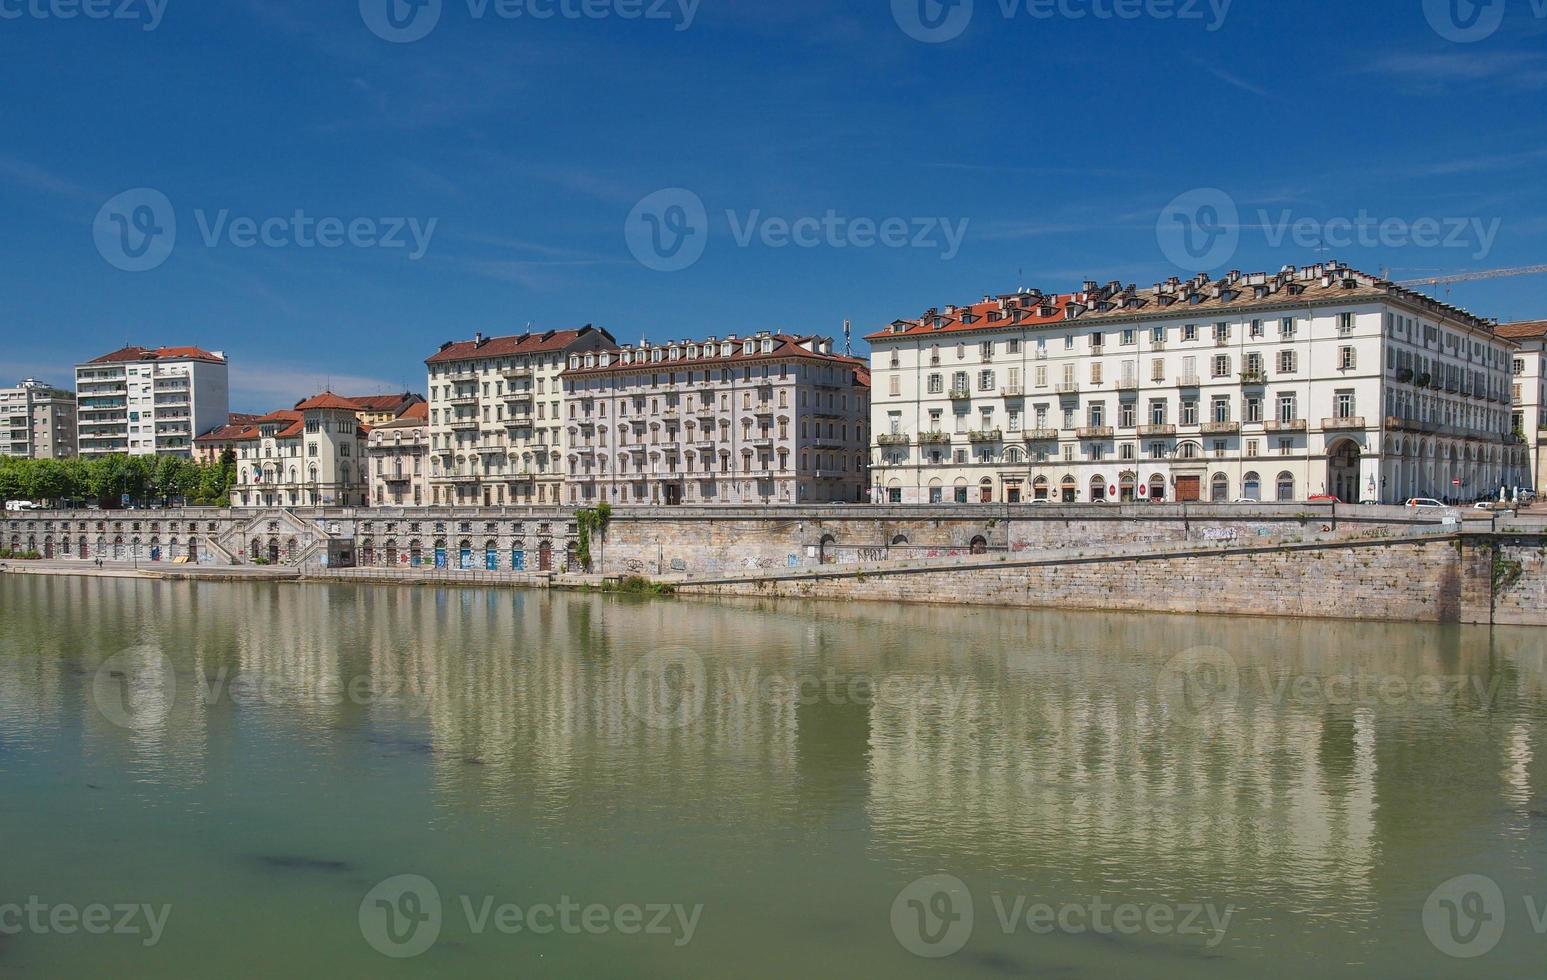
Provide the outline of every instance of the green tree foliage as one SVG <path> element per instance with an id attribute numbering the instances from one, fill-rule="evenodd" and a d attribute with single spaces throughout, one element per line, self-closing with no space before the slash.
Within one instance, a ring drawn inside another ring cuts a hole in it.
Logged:
<path id="1" fill-rule="evenodd" d="M 109 455 L 69 460 L 40 460 L 0 457 L 0 501 L 27 500 L 36 502 L 89 501 L 105 507 L 117 507 L 126 495 L 133 505 L 179 497 L 192 505 L 227 506 L 236 471 L 234 454 L 227 452 L 218 463 L 202 464 L 182 457 Z"/>

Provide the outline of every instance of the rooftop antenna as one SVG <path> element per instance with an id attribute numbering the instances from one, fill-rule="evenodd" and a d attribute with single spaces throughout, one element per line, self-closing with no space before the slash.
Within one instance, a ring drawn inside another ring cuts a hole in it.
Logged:
<path id="1" fill-rule="evenodd" d="M 852 357 L 852 325 L 850 320 L 844 320 L 844 327 L 845 351 L 845 357 Z"/>

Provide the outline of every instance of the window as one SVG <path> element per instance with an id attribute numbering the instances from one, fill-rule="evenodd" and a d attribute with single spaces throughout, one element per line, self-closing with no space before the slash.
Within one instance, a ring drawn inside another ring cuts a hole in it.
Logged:
<path id="1" fill-rule="evenodd" d="M 1295 337 L 1296 331 L 1296 325 L 1294 317 L 1283 317 L 1280 322 L 1280 338 L 1285 339 L 1291 339 Z"/>
<path id="2" fill-rule="evenodd" d="M 1356 360 L 1355 349 L 1351 346 L 1341 346 L 1338 351 L 1338 366 L 1340 370 L 1349 370 L 1356 367 Z"/>
<path id="3" fill-rule="evenodd" d="M 1163 358 L 1154 358 L 1152 362 L 1151 380 L 1157 382 L 1164 382 L 1165 378 L 1165 362 Z"/>
<path id="4" fill-rule="evenodd" d="M 1286 374 L 1293 374 L 1297 369 L 1297 359 L 1296 352 L 1291 350 L 1279 351 L 1278 362 L 1278 372 Z"/>
<path id="5" fill-rule="evenodd" d="M 1089 426 L 1093 428 L 1101 428 L 1104 424 L 1104 403 L 1098 402 L 1094 402 L 1088 408 L 1088 412 Z"/>
<path id="6" fill-rule="evenodd" d="M 1123 428 L 1133 428 L 1136 424 L 1136 407 L 1134 403 L 1130 402 L 1122 402 L 1119 407 L 1119 426 Z"/>
<path id="7" fill-rule="evenodd" d="M 1211 419 L 1217 423 L 1230 422 L 1230 400 L 1228 396 L 1215 396 L 1211 403 Z"/>
<path id="8" fill-rule="evenodd" d="M 1165 425 L 1167 417 L 1167 403 L 1164 399 L 1151 400 L 1150 407 L 1150 424 L 1158 426 Z"/>
<path id="9" fill-rule="evenodd" d="M 1295 487 L 1293 475 L 1284 471 L 1277 477 L 1277 500 L 1283 503 L 1295 500 Z"/>
<path id="10" fill-rule="evenodd" d="M 995 372 L 992 370 L 984 370 L 979 372 L 978 386 L 978 390 L 983 392 L 992 391 L 995 386 Z"/>
<path id="11" fill-rule="evenodd" d="M 994 345 L 992 341 L 985 341 L 980 344 L 980 359 L 984 361 L 992 361 L 994 353 Z"/>
<path id="12" fill-rule="evenodd" d="M 1154 326 L 1151 331 L 1151 343 L 1155 345 L 1163 345 L 1165 341 L 1165 328 L 1162 326 Z"/>
<path id="13" fill-rule="evenodd" d="M 1182 329 L 1182 340 L 1185 342 L 1195 341 L 1197 338 L 1197 324 L 1185 324 Z"/>
<path id="14" fill-rule="evenodd" d="M 938 373 L 933 373 L 928 376 L 927 383 L 927 389 L 929 394 L 938 395 L 943 393 L 943 376 Z"/>
<path id="15" fill-rule="evenodd" d="M 1121 345 L 1132 345 L 1136 343 L 1136 337 L 1135 330 L 1131 328 L 1126 328 L 1121 331 L 1120 338 Z"/>
<path id="16" fill-rule="evenodd" d="M 1249 335 L 1252 339 L 1265 337 L 1265 331 L 1264 322 L 1260 319 L 1253 319 L 1250 323 Z"/>
<path id="17" fill-rule="evenodd" d="M 900 381 L 901 379 L 899 374 L 892 374 L 889 378 L 889 395 L 895 397 L 900 395 Z"/>
<path id="18" fill-rule="evenodd" d="M 1339 419 L 1348 419 L 1355 417 L 1355 400 L 1353 391 L 1338 391 L 1335 396 L 1335 417 Z"/>
<path id="19" fill-rule="evenodd" d="M 1103 382 L 1103 366 L 1102 362 L 1097 361 L 1090 364 L 1090 377 L 1092 385 L 1101 385 Z"/>
<path id="20" fill-rule="evenodd" d="M 1213 367 L 1212 376 L 1216 378 L 1227 377 L 1230 373 L 1230 355 L 1219 354 L 1213 358 Z"/>
<path id="21" fill-rule="evenodd" d="M 1278 421 L 1282 423 L 1294 422 L 1297 418 L 1296 396 L 1290 392 L 1279 396 L 1278 403 Z"/>
<path id="22" fill-rule="evenodd" d="M 1243 420 L 1248 423 L 1259 423 L 1263 420 L 1262 415 L 1262 398 L 1258 396 L 1247 396 L 1243 402 Z"/>
<path id="23" fill-rule="evenodd" d="M 1183 426 L 1191 426 L 1196 425 L 1198 421 L 1197 414 L 1197 401 L 1188 399 L 1181 402 L 1181 412 L 1180 421 Z"/>
<path id="24" fill-rule="evenodd" d="M 1217 322 L 1214 326 L 1214 338 L 1217 343 L 1223 343 L 1228 341 L 1230 337 L 1230 331 L 1228 322 Z"/>
<path id="25" fill-rule="evenodd" d="M 1355 315 L 1351 312 L 1339 313 L 1338 320 L 1338 330 L 1345 333 L 1350 332 L 1355 328 Z"/>

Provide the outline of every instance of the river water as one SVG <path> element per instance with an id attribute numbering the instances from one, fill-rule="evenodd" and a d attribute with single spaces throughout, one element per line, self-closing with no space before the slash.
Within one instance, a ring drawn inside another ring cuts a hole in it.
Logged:
<path id="1" fill-rule="evenodd" d="M 1547 943 L 1541 733 L 1547 704 L 1540 630 L 838 604 L 676 600 L 470 589 L 149 582 L 0 575 L 0 976 L 707 976 L 1412 977 L 1537 975 Z"/>

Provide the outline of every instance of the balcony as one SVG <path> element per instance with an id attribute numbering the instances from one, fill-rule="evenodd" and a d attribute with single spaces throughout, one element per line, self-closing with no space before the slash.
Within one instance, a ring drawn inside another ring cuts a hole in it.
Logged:
<path id="1" fill-rule="evenodd" d="M 951 442 L 951 438 L 950 434 L 938 431 L 920 433 L 917 438 L 920 445 L 947 445 Z"/>
<path id="2" fill-rule="evenodd" d="M 986 443 L 1003 441 L 1003 432 L 999 429 L 986 429 L 984 430 L 976 430 L 968 432 L 968 441 L 974 443 Z"/>
<path id="3" fill-rule="evenodd" d="M 1137 391 L 1139 387 L 1138 379 L 1134 377 L 1122 377 L 1116 383 L 1117 390 L 1122 391 Z"/>
<path id="4" fill-rule="evenodd" d="M 1001 396 L 1005 398 L 1020 398 L 1025 396 L 1024 387 L 1020 385 L 1008 385 L 1001 388 Z"/>
<path id="5" fill-rule="evenodd" d="M 1322 430 L 1327 431 L 1337 431 L 1362 430 L 1366 428 L 1366 420 L 1362 417 L 1347 416 L 1349 417 L 1327 418 L 1322 419 Z"/>
<path id="6" fill-rule="evenodd" d="M 532 417 L 528 415 L 515 415 L 507 419 L 504 424 L 507 429 L 528 429 L 532 427 L 534 423 Z"/>
<path id="7" fill-rule="evenodd" d="M 1076 429 L 1077 438 L 1084 440 L 1109 439 L 1113 438 L 1115 434 L 1114 428 L 1109 426 L 1093 426 Z"/>
<path id="8" fill-rule="evenodd" d="M 1164 351 L 1166 348 L 1166 343 L 1163 341 L 1152 341 L 1149 346 L 1149 349 L 1153 351 Z"/>
<path id="9" fill-rule="evenodd" d="M 475 381 L 479 378 L 476 371 L 470 368 L 464 367 L 458 367 L 449 370 L 446 376 L 448 380 L 454 383 L 460 381 Z"/>
<path id="10" fill-rule="evenodd" d="M 504 369 L 501 373 L 502 377 L 508 380 L 514 380 L 531 379 L 535 373 L 532 367 L 511 367 Z"/>
<path id="11" fill-rule="evenodd" d="M 455 419 L 449 423 L 450 429 L 454 431 L 477 431 L 480 427 L 480 422 L 476 419 Z"/>
<path id="12" fill-rule="evenodd" d="M 884 447 L 905 446 L 911 444 L 911 437 L 905 434 L 884 434 L 877 437 L 877 444 Z"/>
<path id="13" fill-rule="evenodd" d="M 1024 442 L 1050 442 L 1057 441 L 1059 437 L 1059 432 L 1055 429 L 1038 428 L 1036 429 L 1028 429 L 1022 435 Z"/>
<path id="14" fill-rule="evenodd" d="M 408 474 L 400 473 L 394 473 L 381 476 L 380 479 L 387 484 L 403 484 L 411 482 L 411 478 Z"/>
<path id="15" fill-rule="evenodd" d="M 971 393 L 969 388 L 964 387 L 952 387 L 949 393 L 949 397 L 954 400 L 971 399 Z"/>
<path id="16" fill-rule="evenodd" d="M 1214 421 L 1202 423 L 1201 432 L 1206 435 L 1234 434 L 1239 432 L 1241 427 L 1240 422 L 1228 421 Z"/>
<path id="17" fill-rule="evenodd" d="M 1080 385 L 1076 382 L 1063 382 L 1055 385 L 1055 392 L 1060 395 L 1077 395 L 1080 391 Z"/>
<path id="18" fill-rule="evenodd" d="M 1267 379 L 1265 371 L 1258 369 L 1248 369 L 1240 372 L 1240 378 L 1242 383 L 1252 385 L 1261 385 L 1266 383 Z"/>
<path id="19" fill-rule="evenodd" d="M 1177 429 L 1176 425 L 1164 424 L 1141 425 L 1138 430 L 1140 437 L 1172 437 L 1176 435 Z"/>
<path id="20" fill-rule="evenodd" d="M 447 399 L 447 404 L 453 407 L 472 407 L 477 405 L 479 400 L 478 394 L 457 395 Z"/>
<path id="21" fill-rule="evenodd" d="M 507 392 L 500 397 L 507 403 L 511 402 L 530 401 L 534 393 L 530 390 L 523 391 L 511 391 Z"/>
<path id="22" fill-rule="evenodd" d="M 1303 432 L 1307 430 L 1307 421 L 1302 419 L 1294 419 L 1292 420 L 1269 420 L 1264 423 L 1265 432 Z"/>
<path id="23" fill-rule="evenodd" d="M 1178 378 L 1177 385 L 1180 388 L 1195 388 L 1200 387 L 1201 379 L 1196 375 L 1185 375 Z"/>

